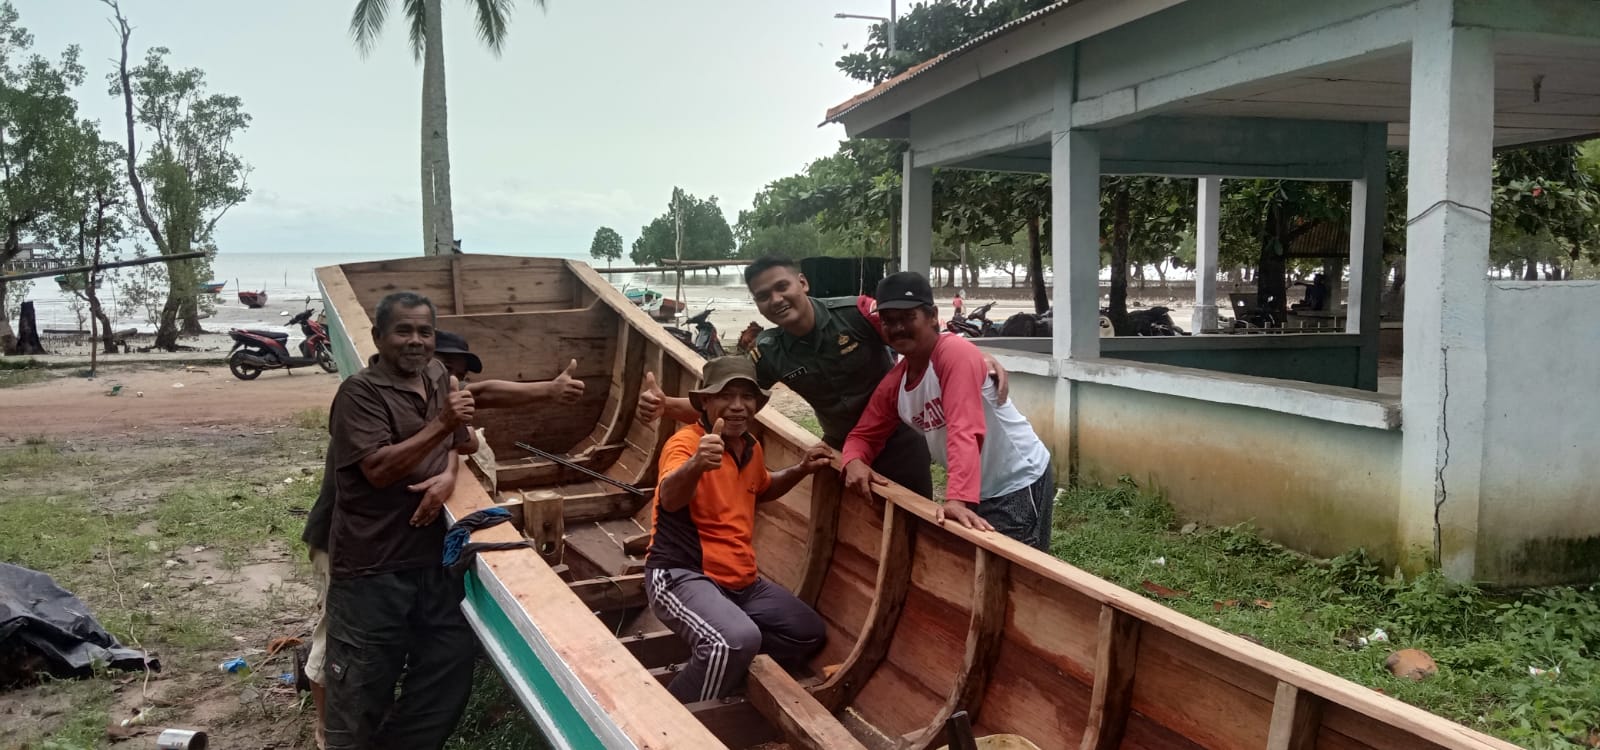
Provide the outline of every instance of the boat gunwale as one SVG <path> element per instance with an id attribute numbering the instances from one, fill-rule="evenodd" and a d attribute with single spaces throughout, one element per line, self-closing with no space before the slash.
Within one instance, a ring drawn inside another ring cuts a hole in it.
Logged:
<path id="1" fill-rule="evenodd" d="M 1516 746 L 1272 650 L 1177 611 L 1008 537 L 936 522 L 939 505 L 897 485 L 875 488 L 875 495 L 920 520 L 923 524 L 948 532 L 967 544 L 998 556 L 1103 607 L 1109 607 L 1218 656 L 1359 715 L 1420 739 L 1447 747 L 1474 750 L 1516 750 Z M 704 360 L 668 333 L 586 263 L 562 258 L 565 269 L 595 297 L 674 359 L 692 375 L 698 376 Z M 764 410 L 756 416 L 765 433 L 798 449 L 816 443 L 818 438 L 775 410 Z M 341 266 L 319 268 L 319 285 L 323 272 L 336 269 L 346 291 L 351 289 Z M 345 341 L 359 354 L 361 348 L 345 325 Z M 535 628 L 538 618 L 518 605 Z M 625 735 L 645 735 L 647 731 L 633 732 L 618 724 Z M 324 297 L 333 308 L 329 287 L 323 284 Z M 611 633 L 596 619 L 593 626 Z M 841 469 L 836 456 L 831 467 Z"/>

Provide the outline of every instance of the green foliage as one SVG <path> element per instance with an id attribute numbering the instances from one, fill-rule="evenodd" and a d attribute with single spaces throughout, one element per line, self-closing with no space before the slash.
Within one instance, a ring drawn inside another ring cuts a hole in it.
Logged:
<path id="1" fill-rule="evenodd" d="M 623 255 L 623 239 L 613 228 L 601 226 L 596 232 L 591 244 L 590 256 L 597 260 L 605 260 L 608 266 L 614 261 L 620 259 Z"/>
<path id="2" fill-rule="evenodd" d="M 231 208 L 243 202 L 250 193 L 247 183 L 250 168 L 234 149 L 234 139 L 249 127 L 251 120 L 238 96 L 208 93 L 204 72 L 196 68 L 172 69 L 166 61 L 169 50 L 160 46 L 149 51 L 143 64 L 130 70 L 136 122 L 144 127 L 148 138 L 139 174 L 147 188 L 149 206 L 160 232 L 151 232 L 152 240 L 164 255 L 185 253 L 213 242 L 215 226 Z M 210 272 L 208 259 L 169 262 L 167 267 L 170 296 L 193 301 Z M 120 97 L 124 92 L 119 78 L 112 76 L 109 93 Z"/>
<path id="3" fill-rule="evenodd" d="M 1306 558 L 1265 540 L 1249 525 L 1174 532 L 1178 520 L 1169 505 L 1125 479 L 1113 487 L 1075 487 L 1059 497 L 1052 552 L 1069 562 L 1135 591 L 1147 580 L 1188 594 L 1161 603 L 1228 631 L 1246 635 L 1282 653 L 1528 748 L 1560 748 L 1600 725 L 1600 588 L 1559 587 L 1498 596 L 1431 572 L 1412 578 L 1386 576 L 1360 548 L 1325 562 Z M 1393 678 L 1382 665 L 1390 650 L 1420 647 L 1431 654 L 1440 667 L 1439 675 L 1419 683 Z M 1357 638 L 1384 628 L 1389 642 L 1362 647 Z"/>
<path id="4" fill-rule="evenodd" d="M 888 54 L 886 26 L 878 23 L 870 30 L 868 43 L 862 52 L 846 54 L 837 63 L 837 67 L 851 77 L 875 85 L 941 53 L 951 50 L 1010 21 L 1052 4 L 1055 0 L 936 0 L 911 7 L 896 20 L 896 54 Z"/>
<path id="5" fill-rule="evenodd" d="M 633 243 L 630 259 L 638 265 L 656 265 L 662 261 L 676 258 L 680 221 L 682 246 L 681 258 L 685 260 L 704 260 L 727 259 L 735 257 L 735 245 L 732 232 L 714 196 L 703 200 L 675 187 L 666 212 L 641 229 L 639 238 Z"/>
<path id="6" fill-rule="evenodd" d="M 69 45 L 54 62 L 32 51 L 34 38 L 20 23 L 20 16 L 10 1 L 0 3 L 0 143 L 0 251 L 0 263 L 18 256 L 24 235 L 41 232 L 55 215 L 71 212 L 76 166 L 98 141 L 94 123 L 80 119 L 72 90 L 84 80 L 85 71 L 79 60 L 79 48 Z M 0 282 L 0 336 L 11 335 L 10 318 L 16 316 L 16 304 L 26 293 L 26 288 L 13 288 L 14 301 L 7 301 L 9 283 Z"/>

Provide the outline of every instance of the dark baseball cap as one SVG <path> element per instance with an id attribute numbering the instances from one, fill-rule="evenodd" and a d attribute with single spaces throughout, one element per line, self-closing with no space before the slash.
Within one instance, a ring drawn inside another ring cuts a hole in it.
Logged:
<path id="1" fill-rule="evenodd" d="M 912 309 L 935 304 L 932 288 L 923 276 L 915 272 L 905 271 L 892 274 L 886 277 L 878 284 L 875 296 L 878 309 Z"/>
<path id="2" fill-rule="evenodd" d="M 441 330 L 435 330 L 435 355 L 442 355 L 446 354 L 464 356 L 468 363 L 468 371 L 474 373 L 482 373 L 482 362 L 477 356 L 469 351 L 468 343 L 464 337 L 452 332 Z"/>

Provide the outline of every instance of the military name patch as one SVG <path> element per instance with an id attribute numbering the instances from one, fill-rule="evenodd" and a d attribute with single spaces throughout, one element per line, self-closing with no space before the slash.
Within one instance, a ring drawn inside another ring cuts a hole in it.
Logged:
<path id="1" fill-rule="evenodd" d="M 800 366 L 782 375 L 780 380 L 788 381 L 798 377 L 807 373 L 807 368 L 804 366 Z"/>

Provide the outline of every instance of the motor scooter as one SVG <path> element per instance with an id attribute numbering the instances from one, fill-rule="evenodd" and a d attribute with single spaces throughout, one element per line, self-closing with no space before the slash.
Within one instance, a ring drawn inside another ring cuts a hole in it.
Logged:
<path id="1" fill-rule="evenodd" d="M 288 333 L 255 329 L 233 329 L 228 332 L 234 343 L 227 359 L 230 370 L 234 376 L 242 380 L 252 380 L 268 369 L 290 369 L 316 365 L 332 374 L 338 370 L 331 348 L 331 341 L 324 326 L 312 317 L 314 310 L 308 309 L 289 320 L 290 325 L 299 325 L 305 338 L 298 344 L 299 355 L 292 354 L 287 346 Z"/>

